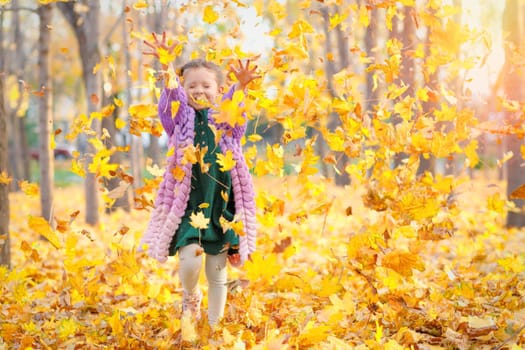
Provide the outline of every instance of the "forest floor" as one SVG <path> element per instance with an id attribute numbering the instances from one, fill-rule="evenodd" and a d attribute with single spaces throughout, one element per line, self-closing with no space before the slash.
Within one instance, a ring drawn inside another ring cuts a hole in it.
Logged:
<path id="1" fill-rule="evenodd" d="M 505 216 L 499 209 L 504 205 L 505 184 L 477 174 L 476 178 L 464 182 L 457 191 L 457 206 L 460 210 L 453 234 L 440 240 L 399 239 L 395 244 L 419 258 L 424 266 L 402 275 L 388 270 L 377 261 L 377 252 L 370 255 L 372 269 L 357 263 L 348 257 L 352 236 L 371 228 L 385 230 L 385 216 L 365 207 L 361 199 L 363 190 L 352 185 L 340 189 L 321 179 L 310 186 L 311 200 L 305 198 L 295 178 L 257 178 L 259 221 L 258 250 L 243 269 L 229 268 L 229 292 L 224 321 L 213 331 L 207 327 L 206 313 L 195 329 L 181 318 L 181 289 L 177 274 L 177 258 L 161 264 L 134 251 L 150 215 L 147 210 L 118 211 L 110 215 L 101 213 L 100 224 L 94 227 L 84 224 L 84 193 L 81 184 L 58 188 L 55 195 L 55 227 L 47 235 L 56 238 L 52 245 L 37 234 L 49 229 L 34 219 L 40 215 L 38 196 L 22 193 L 11 193 L 10 233 L 13 270 L 0 268 L 0 349 L 170 349 L 175 348 L 238 349 L 521 349 L 525 341 L 522 331 L 525 324 L 524 282 L 525 260 L 525 231 L 504 228 Z M 207 306 L 205 276 L 200 276 L 204 294 L 203 309 Z M 371 245 L 359 253 L 373 252 Z"/>

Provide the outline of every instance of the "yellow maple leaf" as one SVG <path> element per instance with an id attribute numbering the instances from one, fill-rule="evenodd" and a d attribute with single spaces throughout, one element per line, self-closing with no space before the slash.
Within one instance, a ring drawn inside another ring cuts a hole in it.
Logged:
<path id="1" fill-rule="evenodd" d="M 262 140 L 262 136 L 261 136 L 257 134 L 250 134 L 248 137 L 248 139 L 249 141 L 254 143 L 258 141 Z"/>
<path id="2" fill-rule="evenodd" d="M 97 175 L 98 176 L 110 178 L 113 177 L 113 173 L 117 170 L 119 166 L 118 164 L 110 163 L 110 157 L 104 154 L 104 152 L 98 152 L 93 158 L 91 162 L 88 167 L 88 171 Z"/>
<path id="3" fill-rule="evenodd" d="M 227 99 L 221 102 L 218 108 L 218 112 L 214 116 L 216 123 L 226 123 L 233 127 L 237 125 L 244 125 L 245 121 L 244 112 L 245 114 L 245 107 L 240 104 L 244 99 L 244 92 L 240 90 L 234 92 L 232 99 Z"/>
<path id="4" fill-rule="evenodd" d="M 190 225 L 198 229 L 205 229 L 208 227 L 210 219 L 205 217 L 202 211 L 197 213 L 192 213 L 190 216 Z"/>
<path id="5" fill-rule="evenodd" d="M 38 195 L 39 193 L 39 188 L 38 184 L 31 183 L 24 180 L 23 181 L 19 181 L 19 185 L 21 189 L 24 193 L 30 197 L 34 197 Z"/>
<path id="6" fill-rule="evenodd" d="M 394 251 L 388 253 L 383 257 L 382 261 L 382 265 L 391 269 L 395 271 L 404 276 L 411 276 L 413 272 L 412 270 L 415 269 L 422 271 L 424 267 L 423 263 L 418 256 L 414 254 L 407 251 L 394 250 Z"/>
<path id="7" fill-rule="evenodd" d="M 478 141 L 476 140 L 471 140 L 471 142 L 464 148 L 464 152 L 467 157 L 468 161 L 468 167 L 473 168 L 477 166 L 479 162 L 479 157 L 476 151 L 478 147 Z"/>
<path id="8" fill-rule="evenodd" d="M 122 323 L 121 316 L 122 316 L 120 310 L 115 310 L 112 316 L 107 319 L 107 322 L 110 326 L 113 334 L 118 335 L 122 334 L 124 330 L 124 327 Z"/>
<path id="9" fill-rule="evenodd" d="M 233 229 L 234 233 L 238 235 L 239 236 L 245 236 L 244 225 L 242 221 L 235 221 L 231 223 L 231 228 Z"/>
<path id="10" fill-rule="evenodd" d="M 116 118 L 115 123 L 115 127 L 120 130 L 121 129 L 125 127 L 126 125 L 126 121 L 120 118 Z"/>
<path id="11" fill-rule="evenodd" d="M 486 198 L 488 199 L 487 200 L 487 208 L 498 213 L 503 214 L 505 209 L 505 201 L 498 192 Z"/>
<path id="12" fill-rule="evenodd" d="M 215 11 L 211 5 L 209 5 L 205 7 L 203 17 L 203 21 L 207 23 L 211 24 L 217 21 L 219 17 L 218 13 Z"/>
<path id="13" fill-rule="evenodd" d="M 136 10 L 143 9 L 147 8 L 148 6 L 147 2 L 143 0 L 139 0 L 133 4 L 133 8 Z"/>
<path id="14" fill-rule="evenodd" d="M 75 174 L 81 177 L 85 177 L 86 175 L 85 170 L 82 164 L 77 161 L 79 160 L 73 159 L 71 165 L 71 171 Z"/>
<path id="15" fill-rule="evenodd" d="M 183 160 L 182 158 L 181 164 L 184 165 L 188 163 L 195 164 L 198 160 L 198 156 L 196 147 L 193 145 L 189 145 L 184 148 Z"/>
<path id="16" fill-rule="evenodd" d="M 314 33 L 313 27 L 307 22 L 304 20 L 299 20 L 294 23 L 290 32 L 288 35 L 289 38 L 292 39 L 303 35 L 309 33 Z"/>
<path id="17" fill-rule="evenodd" d="M 519 256 L 515 255 L 511 255 L 513 256 L 509 256 L 497 260 L 498 264 L 503 267 L 506 271 L 511 271 L 515 273 L 520 273 L 524 271 L 525 270 L 525 266 L 522 259 Z"/>
<path id="18" fill-rule="evenodd" d="M 330 24 L 330 30 L 336 27 L 345 21 L 348 16 L 348 13 L 340 14 L 342 13 L 335 13 L 334 15 L 330 16 L 329 20 Z"/>
<path id="19" fill-rule="evenodd" d="M 177 55 L 176 55 L 175 51 L 171 52 L 167 50 L 162 48 L 158 48 L 159 62 L 162 64 L 167 65 L 174 61 L 175 60 Z"/>
<path id="20" fill-rule="evenodd" d="M 12 182 L 12 178 L 8 176 L 8 174 L 5 170 L 1 172 L 0 173 L 0 184 L 4 184 L 7 185 Z"/>
<path id="21" fill-rule="evenodd" d="M 200 148 L 200 145 L 199 145 L 196 150 L 196 155 L 198 159 L 198 162 L 201 168 L 201 172 L 203 173 L 207 173 L 209 169 L 210 165 L 210 163 L 205 162 L 204 158 L 207 153 L 208 149 L 208 146 L 206 146 L 202 148 Z"/>
<path id="22" fill-rule="evenodd" d="M 251 255 L 251 260 L 247 261 L 245 265 L 247 278 L 252 281 L 263 282 L 269 283 L 277 276 L 279 276 L 282 266 L 282 265 L 277 262 L 277 255 L 272 253 L 270 254 L 265 253 L 263 256 L 259 250 Z"/>
<path id="23" fill-rule="evenodd" d="M 317 325 L 314 321 L 310 320 L 306 325 L 304 329 L 302 329 L 298 339 L 301 346 L 307 348 L 318 344 L 326 339 L 331 333 L 331 328 L 326 325 Z"/>
<path id="24" fill-rule="evenodd" d="M 233 159 L 233 153 L 231 150 L 227 150 L 225 154 L 221 153 L 217 154 L 217 163 L 220 167 L 220 170 L 223 172 L 229 171 L 235 167 L 236 163 L 235 159 Z"/>
<path id="25" fill-rule="evenodd" d="M 56 233 L 51 227 L 47 221 L 42 217 L 36 217 L 30 216 L 28 224 L 32 230 L 46 238 L 55 248 L 60 249 L 62 246 Z"/>
<path id="26" fill-rule="evenodd" d="M 76 333 L 79 327 L 79 325 L 75 320 L 74 318 L 63 318 L 65 319 L 61 319 L 57 327 L 57 332 L 60 339 L 65 339 L 72 335 Z"/>
<path id="27" fill-rule="evenodd" d="M 158 112 L 157 105 L 153 104 L 134 104 L 136 105 L 132 105 L 128 108 L 128 112 L 133 116 L 139 116 L 143 118 L 148 117 L 152 117 L 157 116 Z"/>

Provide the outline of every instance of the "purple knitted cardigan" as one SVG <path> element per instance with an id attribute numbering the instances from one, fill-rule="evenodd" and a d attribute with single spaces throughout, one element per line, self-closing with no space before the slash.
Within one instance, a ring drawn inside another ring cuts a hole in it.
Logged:
<path id="1" fill-rule="evenodd" d="M 158 190 L 154 208 L 146 230 L 141 240 L 139 248 L 146 244 L 148 255 L 162 262 L 166 262 L 169 252 L 169 245 L 180 224 L 188 203 L 191 186 L 192 163 L 182 164 L 185 146 L 194 145 L 194 129 L 195 111 L 188 103 L 188 98 L 179 81 L 175 89 L 164 88 L 159 99 L 158 110 L 161 122 L 169 137 L 169 148 L 174 147 L 174 152 L 167 160 L 167 166 Z M 236 217 L 243 222 L 245 234 L 239 237 L 239 252 L 242 262 L 246 261 L 251 253 L 255 251 L 256 232 L 255 195 L 251 176 L 245 161 L 240 141 L 246 130 L 246 124 L 232 127 L 226 123 L 216 123 L 210 110 L 208 123 L 223 131 L 219 144 L 222 152 L 231 151 L 236 162 L 235 167 L 230 170 L 235 203 Z M 184 176 L 180 182 L 173 177 L 173 171 L 177 166 L 184 170 Z M 171 111 L 171 106 L 174 101 L 180 101 L 179 109 L 173 118 Z M 234 86 L 224 95 L 223 99 L 231 99 L 235 90 Z"/>

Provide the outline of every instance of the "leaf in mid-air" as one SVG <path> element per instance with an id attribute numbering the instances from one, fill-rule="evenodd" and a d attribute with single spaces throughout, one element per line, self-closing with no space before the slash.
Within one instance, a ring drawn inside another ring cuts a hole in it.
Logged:
<path id="1" fill-rule="evenodd" d="M 210 5 L 205 7 L 203 17 L 204 22 L 211 24 L 217 21 L 219 17 L 218 13 L 214 10 L 212 6 L 211 7 Z"/>
<path id="2" fill-rule="evenodd" d="M 510 195 L 510 199 L 525 199 L 525 183 L 523 184 L 514 190 L 512 192 Z"/>
<path id="3" fill-rule="evenodd" d="M 42 217 L 36 217 L 30 216 L 28 224 L 31 229 L 46 238 L 55 248 L 60 249 L 62 246 L 56 233 L 51 227 L 47 221 Z"/>

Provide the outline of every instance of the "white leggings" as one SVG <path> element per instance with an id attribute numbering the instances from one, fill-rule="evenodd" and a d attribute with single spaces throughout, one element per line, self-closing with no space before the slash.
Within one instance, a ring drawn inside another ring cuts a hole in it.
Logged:
<path id="1" fill-rule="evenodd" d="M 216 255 L 206 255 L 205 264 L 205 270 L 208 283 L 208 320 L 210 325 L 215 325 L 223 315 L 227 296 L 227 272 L 226 268 L 227 252 Z M 197 244 L 190 244 L 179 249 L 179 277 L 183 288 L 186 293 L 194 294 L 198 288 L 198 282 L 202 264 L 202 257 L 204 254 L 196 254 L 197 251 L 203 249 Z"/>

